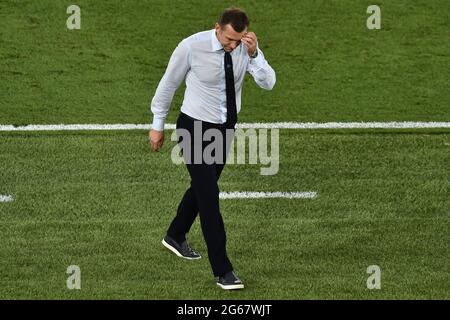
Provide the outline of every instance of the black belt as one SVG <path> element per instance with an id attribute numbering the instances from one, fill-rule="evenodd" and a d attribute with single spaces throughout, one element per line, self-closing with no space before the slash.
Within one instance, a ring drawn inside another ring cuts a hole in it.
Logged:
<path id="1" fill-rule="evenodd" d="M 190 116 L 182 112 L 180 112 L 180 115 L 193 121 L 200 121 L 207 124 L 212 126 L 216 126 L 220 128 L 224 128 L 226 127 L 226 123 L 221 124 L 219 123 L 213 123 L 197 119 Z"/>
<path id="2" fill-rule="evenodd" d="M 180 112 L 180 116 L 181 115 L 191 120 L 196 121 L 201 121 L 203 120 L 196 119 L 182 112 Z"/>

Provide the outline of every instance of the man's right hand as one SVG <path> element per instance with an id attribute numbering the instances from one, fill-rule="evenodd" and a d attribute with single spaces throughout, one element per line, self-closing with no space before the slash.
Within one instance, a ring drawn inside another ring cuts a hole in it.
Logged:
<path id="1" fill-rule="evenodd" d="M 164 131 L 153 130 L 153 129 L 149 131 L 149 142 L 153 151 L 158 151 L 162 146 L 164 142 Z"/>

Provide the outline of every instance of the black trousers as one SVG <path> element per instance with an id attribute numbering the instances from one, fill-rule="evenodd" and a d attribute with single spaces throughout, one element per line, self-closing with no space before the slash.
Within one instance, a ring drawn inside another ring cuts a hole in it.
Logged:
<path id="1" fill-rule="evenodd" d="M 193 223 L 199 212 L 202 232 L 207 246 L 209 259 L 214 276 L 221 276 L 226 273 L 233 270 L 232 264 L 228 258 L 226 250 L 226 235 L 223 221 L 219 207 L 219 192 L 218 181 L 225 164 L 227 152 L 231 143 L 230 134 L 227 139 L 225 126 L 194 119 L 181 112 L 177 122 L 177 134 L 179 129 L 187 130 L 190 134 L 191 140 L 191 144 L 190 152 L 199 146 L 198 142 L 200 141 L 202 152 L 211 142 L 202 140 L 204 132 L 209 129 L 218 129 L 222 133 L 223 139 L 223 160 L 208 164 L 203 161 L 200 163 L 194 162 L 193 154 L 188 154 L 183 149 L 183 154 L 191 179 L 190 186 L 186 191 L 178 207 L 176 215 L 168 229 L 167 234 L 179 243 L 183 242 Z M 194 131 L 195 121 L 197 128 L 201 123 L 201 131 L 202 137 L 197 137 L 200 130 Z M 179 143 L 183 139 L 178 135 Z"/>

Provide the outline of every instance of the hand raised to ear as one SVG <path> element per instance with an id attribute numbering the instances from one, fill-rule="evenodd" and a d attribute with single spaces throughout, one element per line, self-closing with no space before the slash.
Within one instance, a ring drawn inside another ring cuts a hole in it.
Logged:
<path id="1" fill-rule="evenodd" d="M 257 38 L 255 33 L 253 32 L 247 32 L 242 38 L 241 40 L 247 47 L 248 54 L 251 56 L 254 56 L 256 52 L 257 48 Z"/>

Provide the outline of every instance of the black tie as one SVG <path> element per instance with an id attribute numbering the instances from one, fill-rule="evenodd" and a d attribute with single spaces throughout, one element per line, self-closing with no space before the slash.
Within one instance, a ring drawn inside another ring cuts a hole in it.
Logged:
<path id="1" fill-rule="evenodd" d="M 232 58 L 230 52 L 225 52 L 224 61 L 225 68 L 226 90 L 227 114 L 226 127 L 234 129 L 237 121 L 237 113 L 235 93 L 234 77 L 233 70 Z"/>

